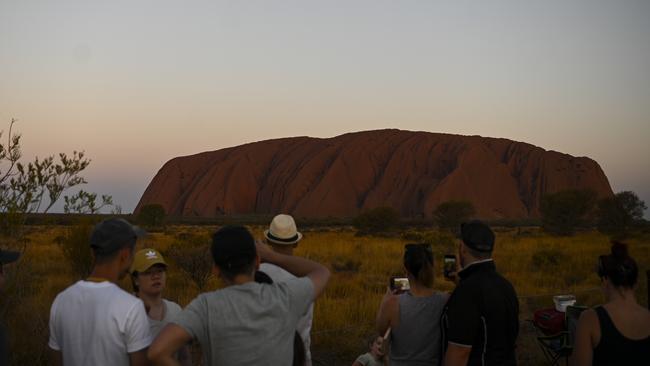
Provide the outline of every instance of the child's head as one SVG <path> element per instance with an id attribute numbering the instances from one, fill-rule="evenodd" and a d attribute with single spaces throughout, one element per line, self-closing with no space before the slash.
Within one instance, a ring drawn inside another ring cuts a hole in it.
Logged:
<path id="1" fill-rule="evenodd" d="M 376 358 L 379 359 L 383 357 L 384 356 L 383 349 L 383 341 L 384 341 L 383 337 L 379 336 L 374 336 L 368 339 L 368 345 L 370 353 Z"/>

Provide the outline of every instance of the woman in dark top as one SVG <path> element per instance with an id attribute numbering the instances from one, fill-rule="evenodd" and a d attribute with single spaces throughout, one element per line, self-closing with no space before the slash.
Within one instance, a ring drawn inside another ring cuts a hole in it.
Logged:
<path id="1" fill-rule="evenodd" d="M 594 365 L 650 365 L 650 311 L 638 304 L 634 292 L 634 288 L 637 282 L 638 270 L 636 262 L 629 256 L 626 244 L 614 242 L 611 249 L 612 253 L 608 255 L 600 255 L 598 263 L 597 272 L 601 280 L 607 303 L 592 310 L 586 310 L 581 314 L 578 324 L 574 349 L 571 360 L 573 366 Z"/>

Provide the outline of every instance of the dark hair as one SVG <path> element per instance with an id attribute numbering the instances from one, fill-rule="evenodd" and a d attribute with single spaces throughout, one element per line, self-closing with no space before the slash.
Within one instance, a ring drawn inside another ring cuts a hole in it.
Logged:
<path id="1" fill-rule="evenodd" d="M 638 276 L 638 268 L 634 259 L 629 256 L 627 245 L 624 243 L 616 241 L 612 241 L 611 254 L 607 255 L 601 255 L 599 258 L 597 272 L 601 278 L 607 278 L 615 287 L 629 288 L 633 288 L 637 282 Z"/>
<path id="2" fill-rule="evenodd" d="M 378 338 L 384 338 L 380 335 L 373 335 L 375 336 L 368 337 L 367 340 L 367 345 L 370 349 L 372 347 L 374 343 L 377 339 Z"/>
<path id="3" fill-rule="evenodd" d="M 103 264 L 108 263 L 114 260 L 118 255 L 120 251 L 125 248 L 129 248 L 132 252 L 135 248 L 136 244 L 136 239 L 126 242 L 121 246 L 112 250 L 112 251 L 108 252 L 104 249 L 97 248 L 95 247 L 91 247 L 93 252 L 96 264 Z"/>
<path id="4" fill-rule="evenodd" d="M 131 281 L 134 292 L 136 295 L 136 297 L 138 297 L 139 291 L 139 287 L 136 283 L 136 280 L 138 276 L 138 272 L 136 271 L 135 271 L 131 273 Z"/>
<path id="5" fill-rule="evenodd" d="M 427 287 L 431 287 L 433 284 L 433 279 L 434 275 L 433 270 L 433 262 L 434 262 L 432 249 L 430 244 L 405 244 L 404 261 L 404 265 L 408 272 L 420 283 Z"/>
<path id="6" fill-rule="evenodd" d="M 241 274 L 252 274 L 255 264 L 256 252 L 255 241 L 251 233 L 244 226 L 225 226 L 215 232 L 212 238 L 211 252 L 215 265 L 218 266 L 223 277 L 230 280 Z"/>

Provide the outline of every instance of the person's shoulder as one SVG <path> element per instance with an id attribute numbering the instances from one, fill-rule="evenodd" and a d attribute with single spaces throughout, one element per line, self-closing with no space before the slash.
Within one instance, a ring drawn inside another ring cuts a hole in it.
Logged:
<path id="1" fill-rule="evenodd" d="M 76 293 L 79 291 L 78 286 L 80 281 L 79 281 L 69 286 L 57 294 L 54 299 L 51 306 L 52 311 L 59 311 L 59 303 L 64 302 L 69 298 L 76 297 Z"/>
<path id="2" fill-rule="evenodd" d="M 370 363 L 372 360 L 372 356 L 370 353 L 366 353 L 357 357 L 357 358 L 355 361 L 360 363 L 365 366 L 366 365 L 370 365 Z"/>
<path id="3" fill-rule="evenodd" d="M 295 277 L 284 281 L 275 282 L 270 285 L 264 286 L 264 288 L 277 293 L 278 296 L 313 296 L 314 287 L 312 281 L 307 277 Z M 283 295 L 279 295 L 280 294 L 285 294 Z"/>
<path id="4" fill-rule="evenodd" d="M 57 294 L 54 301 L 55 303 L 70 298 L 75 298 L 81 295 L 87 288 L 87 281 L 79 280 L 66 288 Z"/>
<path id="5" fill-rule="evenodd" d="M 585 310 L 580 313 L 578 320 L 578 326 L 587 329 L 590 333 L 599 326 L 599 320 L 597 312 L 597 308 L 590 308 Z"/>
<path id="6" fill-rule="evenodd" d="M 269 263 L 262 263 L 259 268 L 259 271 L 266 273 L 274 282 L 281 282 L 295 278 L 297 277 L 292 274 L 279 266 Z"/>
<path id="7" fill-rule="evenodd" d="M 80 286 L 81 280 L 74 283 L 67 287 L 57 294 L 56 299 L 67 296 L 71 293 L 73 293 L 79 290 Z"/>
<path id="8" fill-rule="evenodd" d="M 590 308 L 586 309 L 580 313 L 579 319 L 582 321 L 586 321 L 590 322 L 593 321 L 597 321 L 598 317 L 596 309 L 601 306 L 598 306 L 594 308 Z"/>
<path id="9" fill-rule="evenodd" d="M 179 304 L 173 301 L 166 299 L 162 298 L 163 302 L 165 303 L 167 307 L 176 308 L 180 309 L 182 307 Z"/>
<path id="10" fill-rule="evenodd" d="M 104 290 L 110 295 L 107 296 L 112 306 L 117 306 L 125 308 L 132 308 L 137 305 L 143 304 L 142 300 L 130 293 L 124 290 L 115 284 L 111 284 L 111 286 L 107 286 Z"/>
<path id="11" fill-rule="evenodd" d="M 163 301 L 165 304 L 169 313 L 176 313 L 182 311 L 182 309 L 180 305 L 175 302 L 171 301 L 172 300 L 163 299 Z"/>

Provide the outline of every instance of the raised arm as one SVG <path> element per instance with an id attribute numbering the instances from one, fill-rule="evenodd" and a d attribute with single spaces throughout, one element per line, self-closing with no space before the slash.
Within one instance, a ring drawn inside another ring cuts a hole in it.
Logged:
<path id="1" fill-rule="evenodd" d="M 384 336 L 388 330 L 388 329 L 396 326 L 399 319 L 399 303 L 398 298 L 389 288 L 383 298 L 378 311 L 376 321 L 376 327 L 379 335 Z"/>
<path id="2" fill-rule="evenodd" d="M 50 359 L 51 365 L 56 366 L 62 366 L 63 364 L 62 354 L 60 351 L 56 350 L 50 349 Z"/>
<path id="3" fill-rule="evenodd" d="M 315 299 L 321 294 L 325 288 L 330 276 L 330 271 L 323 265 L 307 259 L 294 256 L 285 255 L 275 252 L 267 245 L 258 241 L 257 244 L 257 252 L 261 260 L 278 266 L 298 277 L 308 277 L 312 282 L 314 287 Z"/>
<path id="4" fill-rule="evenodd" d="M 174 354 L 187 344 L 192 338 L 190 334 L 183 328 L 175 324 L 171 323 L 166 326 L 163 329 L 153 342 L 148 351 L 147 356 L 153 365 L 181 365 L 174 357 Z"/>
<path id="5" fill-rule="evenodd" d="M 142 350 L 131 353 L 129 353 L 130 366 L 147 366 L 150 364 L 149 363 L 146 356 L 147 349 Z"/>

